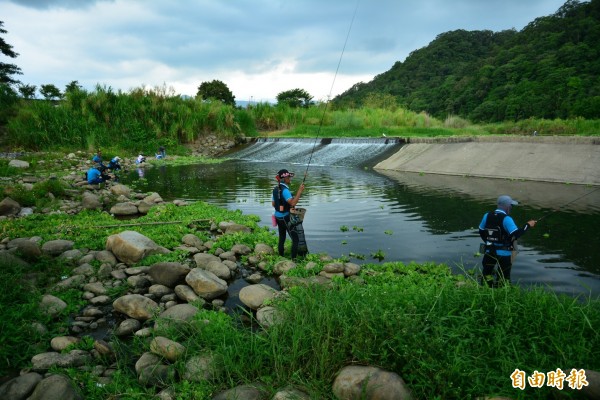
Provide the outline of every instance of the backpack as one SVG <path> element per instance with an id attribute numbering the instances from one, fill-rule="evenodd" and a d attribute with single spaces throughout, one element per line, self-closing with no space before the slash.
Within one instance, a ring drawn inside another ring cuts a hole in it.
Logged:
<path id="1" fill-rule="evenodd" d="M 505 246 L 509 247 L 508 238 L 503 227 L 503 221 L 507 214 L 493 212 L 489 212 L 487 216 L 485 228 L 486 234 L 486 242 L 493 244 L 497 246 Z"/>

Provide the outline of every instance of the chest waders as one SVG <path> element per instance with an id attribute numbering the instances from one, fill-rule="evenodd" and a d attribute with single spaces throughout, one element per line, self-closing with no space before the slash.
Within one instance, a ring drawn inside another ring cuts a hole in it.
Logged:
<path id="1" fill-rule="evenodd" d="M 307 209 L 301 208 L 292 208 L 288 202 L 283 197 L 282 193 L 283 189 L 280 183 L 273 189 L 274 207 L 276 211 L 283 212 L 290 212 L 289 222 L 285 219 L 283 219 L 286 225 L 286 228 L 290 235 L 295 234 L 298 238 L 298 255 L 301 256 L 308 254 L 308 249 L 303 227 L 302 223 Z"/>

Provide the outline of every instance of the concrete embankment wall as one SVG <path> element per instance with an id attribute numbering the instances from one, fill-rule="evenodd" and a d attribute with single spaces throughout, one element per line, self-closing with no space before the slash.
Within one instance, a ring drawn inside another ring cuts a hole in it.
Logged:
<path id="1" fill-rule="evenodd" d="M 483 136 L 477 137 L 426 138 L 412 138 L 394 155 L 376 165 L 374 169 L 422 173 L 512 179 L 519 179 L 548 182 L 600 185 L 600 137 L 528 136 Z"/>

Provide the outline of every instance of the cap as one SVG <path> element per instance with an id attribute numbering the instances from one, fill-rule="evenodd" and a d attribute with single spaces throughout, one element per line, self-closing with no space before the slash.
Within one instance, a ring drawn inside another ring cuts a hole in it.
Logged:
<path id="1" fill-rule="evenodd" d="M 510 196 L 506 195 L 502 195 L 498 197 L 497 204 L 499 206 L 518 205 L 519 203 L 511 198 Z"/>
<path id="2" fill-rule="evenodd" d="M 289 177 L 293 177 L 295 174 L 290 172 L 286 169 L 281 169 L 278 173 L 277 175 L 281 178 Z"/>

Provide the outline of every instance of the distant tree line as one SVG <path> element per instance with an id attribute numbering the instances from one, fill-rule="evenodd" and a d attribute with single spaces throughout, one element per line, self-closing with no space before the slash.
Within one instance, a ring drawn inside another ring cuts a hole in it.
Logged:
<path id="1" fill-rule="evenodd" d="M 569 0 L 555 14 L 535 19 L 520 31 L 510 30 L 498 32 L 457 30 L 441 34 L 427 46 L 413 52 L 402 62 L 396 62 L 389 71 L 376 76 L 371 82 L 354 84 L 350 89 L 333 99 L 336 108 L 360 107 L 375 97 L 391 96 L 398 105 L 417 112 L 424 111 L 439 118 L 456 115 L 478 122 L 491 122 L 532 118 L 600 118 L 600 0 L 585 2 Z"/>

